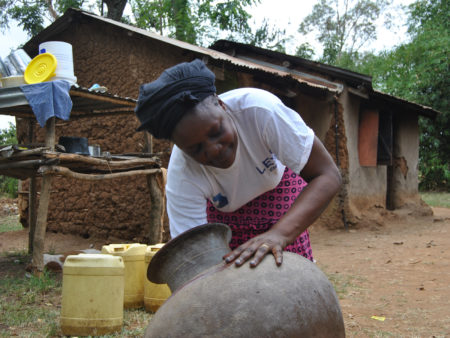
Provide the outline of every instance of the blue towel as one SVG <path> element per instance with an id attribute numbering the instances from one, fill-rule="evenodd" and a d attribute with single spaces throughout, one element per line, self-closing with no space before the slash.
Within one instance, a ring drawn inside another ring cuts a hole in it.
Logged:
<path id="1" fill-rule="evenodd" d="M 44 127 L 48 119 L 54 116 L 64 120 L 69 120 L 70 115 L 72 108 L 72 103 L 69 92 L 71 85 L 68 81 L 61 80 L 52 81 L 27 85 L 21 85 L 20 87 L 29 103 L 38 122 L 41 127 Z"/>

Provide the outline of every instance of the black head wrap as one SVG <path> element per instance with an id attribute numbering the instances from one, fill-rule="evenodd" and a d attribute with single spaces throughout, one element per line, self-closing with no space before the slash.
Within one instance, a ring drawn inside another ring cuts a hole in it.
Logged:
<path id="1" fill-rule="evenodd" d="M 156 138 L 170 139 L 173 131 L 177 124 L 187 111 L 207 97 L 215 94 L 216 90 L 214 85 L 215 77 L 202 61 L 197 59 L 189 63 L 182 63 L 167 69 L 163 72 L 157 80 L 146 84 L 141 85 L 137 104 L 135 112 L 141 123 L 137 130 L 147 130 Z"/>

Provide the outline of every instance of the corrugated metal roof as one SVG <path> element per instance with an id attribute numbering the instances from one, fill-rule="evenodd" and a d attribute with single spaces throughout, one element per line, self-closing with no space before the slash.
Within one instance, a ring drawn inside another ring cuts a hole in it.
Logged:
<path id="1" fill-rule="evenodd" d="M 405 108 L 412 110 L 421 115 L 432 118 L 435 118 L 440 112 L 433 109 L 433 108 L 415 103 L 395 96 L 387 94 L 377 90 L 373 90 L 371 97 L 375 99 L 379 99 L 387 103 L 400 104 L 405 106 Z"/>
<path id="2" fill-rule="evenodd" d="M 210 49 L 194 45 L 171 38 L 162 36 L 156 33 L 151 32 L 129 25 L 107 18 L 103 17 L 84 11 L 76 9 L 68 9 L 64 15 L 59 18 L 51 25 L 35 36 L 24 45 L 24 50 L 36 50 L 40 41 L 44 41 L 49 37 L 63 30 L 69 23 L 73 21 L 74 16 L 79 15 L 120 27 L 130 32 L 136 33 L 155 40 L 187 50 L 200 55 L 205 58 L 227 63 L 236 68 L 247 69 L 253 71 L 259 71 L 281 77 L 289 77 L 302 84 L 319 89 L 329 91 L 335 93 L 339 92 L 340 86 L 331 86 L 324 81 L 310 81 L 306 78 L 295 75 L 288 71 L 277 69 L 239 58 L 234 57 L 224 53 Z"/>
<path id="3" fill-rule="evenodd" d="M 367 88 L 372 88 L 372 80 L 371 76 L 354 72 L 352 71 L 310 60 L 304 58 L 270 50 L 247 44 L 226 40 L 218 40 L 208 48 L 215 50 L 227 53 L 227 54 L 234 53 L 233 55 L 238 58 L 242 58 L 246 51 L 255 54 L 266 56 L 281 63 L 285 63 L 289 64 L 289 68 L 299 66 L 316 74 L 322 74 L 328 77 L 331 77 L 339 79 L 353 86 L 363 86 Z"/>
<path id="4" fill-rule="evenodd" d="M 299 66 L 304 69 L 308 69 L 313 72 L 326 75 L 329 77 L 337 78 L 343 81 L 348 85 L 359 89 L 364 88 L 363 92 L 367 92 L 369 99 L 373 98 L 388 104 L 402 105 L 415 112 L 426 117 L 435 118 L 439 112 L 431 108 L 373 89 L 371 76 L 365 75 L 341 68 L 328 65 L 298 57 L 277 52 L 246 44 L 225 40 L 217 40 L 210 48 L 220 51 L 233 53 L 236 58 L 250 59 L 254 62 L 267 65 L 268 67 L 281 68 L 287 68 L 255 59 L 254 57 L 248 57 L 249 53 L 252 55 L 262 55 L 280 61 L 278 62 L 288 61 L 290 67 Z M 318 78 L 307 74 L 303 74 L 299 76 L 310 76 L 312 81 Z M 294 70 L 290 70 L 293 78 L 297 72 Z M 321 80 L 325 83 L 325 79 Z M 335 84 L 333 81 L 329 83 Z"/>
<path id="5" fill-rule="evenodd" d="M 309 75 L 305 74 L 300 74 L 294 70 L 286 68 L 275 67 L 276 65 L 258 60 L 233 56 L 227 54 L 223 52 L 194 45 L 154 33 L 104 17 L 99 16 L 88 12 L 76 9 L 68 9 L 66 13 L 55 21 L 55 22 L 25 44 L 24 50 L 38 50 L 35 47 L 38 43 L 65 29 L 74 20 L 76 16 L 80 16 L 107 23 L 158 41 L 184 49 L 202 56 L 207 62 L 210 58 L 216 64 L 220 63 L 224 65 L 228 65 L 238 70 L 250 70 L 256 72 L 260 72 L 278 77 L 291 79 L 303 85 L 319 90 L 339 94 L 342 90 L 341 84 L 317 77 L 313 78 Z M 421 115 L 434 118 L 438 112 L 428 107 L 422 106 L 415 103 L 374 90 L 373 90 L 370 76 L 353 72 L 340 68 L 268 50 L 253 46 L 223 40 L 219 40 L 215 46 L 219 49 L 224 49 L 217 47 L 225 43 L 251 49 L 256 53 L 263 54 L 272 57 L 278 57 L 288 58 L 292 61 L 296 61 L 303 66 L 312 69 L 316 72 L 329 75 L 357 88 L 361 87 L 368 91 L 369 99 L 373 97 L 387 103 L 398 105 L 406 104 L 414 111 Z"/>

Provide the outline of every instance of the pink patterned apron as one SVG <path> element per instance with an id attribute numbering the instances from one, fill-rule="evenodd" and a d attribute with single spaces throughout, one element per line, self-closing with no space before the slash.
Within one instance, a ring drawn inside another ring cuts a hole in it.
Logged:
<path id="1" fill-rule="evenodd" d="M 233 212 L 224 212 L 217 210 L 209 200 L 207 202 L 207 221 L 210 223 L 224 223 L 230 226 L 232 233 L 232 237 L 230 243 L 230 248 L 234 249 L 252 238 L 267 231 L 274 224 L 287 212 L 299 194 L 307 184 L 301 177 L 286 167 L 285 171 L 280 182 L 276 188 L 257 197 L 239 209 Z M 306 230 L 291 244 L 283 250 L 299 254 L 313 261 L 313 257 L 310 242 L 308 231 Z"/>

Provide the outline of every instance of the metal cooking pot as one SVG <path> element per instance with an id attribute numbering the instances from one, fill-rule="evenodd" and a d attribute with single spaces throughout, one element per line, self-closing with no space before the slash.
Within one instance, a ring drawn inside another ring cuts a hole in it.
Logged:
<path id="1" fill-rule="evenodd" d="M 72 153 L 85 155 L 89 155 L 88 140 L 87 138 L 83 137 L 82 137 L 61 136 L 58 143 L 63 146 L 68 153 Z"/>

